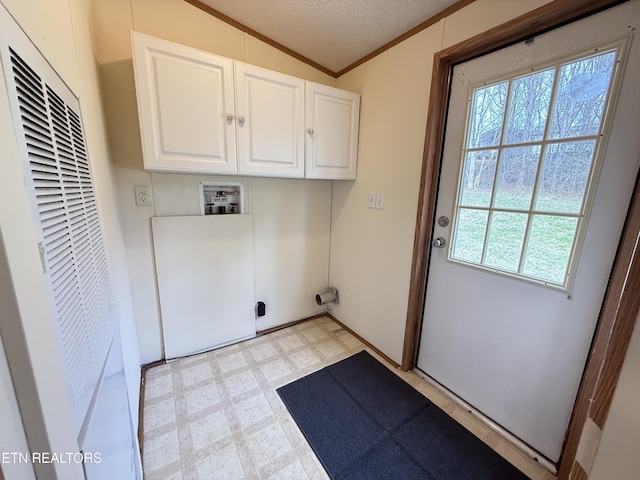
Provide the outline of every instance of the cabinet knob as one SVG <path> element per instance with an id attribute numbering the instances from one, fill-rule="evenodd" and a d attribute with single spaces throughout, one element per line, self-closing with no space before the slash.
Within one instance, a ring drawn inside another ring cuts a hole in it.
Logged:
<path id="1" fill-rule="evenodd" d="M 226 116 L 227 120 L 231 122 L 232 121 L 233 121 L 235 117 L 234 114 L 230 113 Z"/>
<path id="2" fill-rule="evenodd" d="M 239 118 L 238 116 L 238 121 L 240 124 L 244 124 L 246 121 L 246 120 L 245 116 L 240 116 Z"/>
<path id="3" fill-rule="evenodd" d="M 308 131 L 309 134 L 312 135 L 316 132 L 314 130 L 313 128 L 309 128 Z"/>

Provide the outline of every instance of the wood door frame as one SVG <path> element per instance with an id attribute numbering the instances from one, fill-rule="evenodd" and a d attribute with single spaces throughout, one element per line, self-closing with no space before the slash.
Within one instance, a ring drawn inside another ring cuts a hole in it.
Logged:
<path id="1" fill-rule="evenodd" d="M 428 273 L 428 261 L 431 248 L 430 242 L 433 227 L 446 119 L 453 67 L 457 64 L 510 45 L 625 2 L 627 0 L 555 0 L 522 16 L 437 53 L 434 58 L 420 185 L 402 363 L 402 369 L 407 370 L 416 367 Z M 635 253 L 640 253 L 640 189 L 638 178 L 618 248 L 590 352 L 580 386 L 558 464 L 558 479 L 586 478 L 584 471 L 576 460 L 577 449 L 585 422 L 590 418 L 602 430 L 640 306 L 640 260 Z"/>

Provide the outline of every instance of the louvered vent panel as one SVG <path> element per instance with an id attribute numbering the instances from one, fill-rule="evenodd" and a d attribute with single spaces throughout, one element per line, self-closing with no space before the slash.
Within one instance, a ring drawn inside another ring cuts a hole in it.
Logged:
<path id="1" fill-rule="evenodd" d="M 84 273 L 92 264 L 91 256 L 87 252 L 85 236 L 86 230 L 78 171 L 74 156 L 65 103 L 48 85 L 46 91 L 58 162 L 66 205 L 66 213 L 70 231 L 70 237 L 76 268 L 76 277 L 79 287 L 79 296 L 81 307 L 81 313 L 78 324 L 72 326 L 75 330 L 69 333 L 69 341 L 64 347 L 67 352 L 72 352 L 74 361 L 82 361 L 74 366 L 73 383 L 77 396 L 81 396 L 84 383 L 90 375 L 94 359 L 94 348 L 90 325 L 92 321 L 90 302 L 91 298 L 87 294 L 87 284 L 92 281 Z"/>
<path id="2" fill-rule="evenodd" d="M 111 313 L 115 306 L 112 295 L 109 277 L 107 260 L 99 220 L 94 191 L 82 128 L 79 116 L 69 107 L 67 111 L 70 123 L 74 151 L 77 164 L 85 211 L 87 228 L 93 257 L 93 273 L 95 282 L 97 306 L 101 320 L 100 326 L 97 322 L 94 326 L 97 330 L 106 330 L 111 320 Z"/>
<path id="3" fill-rule="evenodd" d="M 84 329 L 83 324 L 80 293 L 75 262 L 72 249 L 70 231 L 61 170 L 57 160 L 44 87 L 43 80 L 11 50 L 11 57 L 26 145 L 36 202 L 44 239 L 45 257 L 49 272 L 60 329 L 64 344 L 64 360 L 69 379 L 69 389 L 73 398 L 77 400 L 82 388 L 82 372 L 74 372 L 78 365 L 86 364 L 89 360 L 88 349 L 81 347 L 76 349 L 67 344 L 78 345 L 78 329 Z"/>
<path id="4" fill-rule="evenodd" d="M 112 327 L 110 323 L 114 306 L 111 289 L 109 272 L 95 198 L 81 120 L 79 116 L 14 50 L 10 49 L 11 64 L 15 82 L 22 130 L 34 192 L 36 206 L 42 232 L 46 263 L 55 305 L 70 393 L 75 406 L 84 410 L 78 416 L 83 419 L 92 393 L 87 393 L 88 386 L 96 384 L 103 358 L 96 357 L 105 352 L 104 344 Z"/>

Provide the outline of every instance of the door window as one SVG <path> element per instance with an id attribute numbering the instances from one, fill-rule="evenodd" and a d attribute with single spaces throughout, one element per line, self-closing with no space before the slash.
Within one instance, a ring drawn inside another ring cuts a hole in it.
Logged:
<path id="1" fill-rule="evenodd" d="M 562 289 L 568 289 L 591 193 L 598 165 L 598 153 L 606 127 L 606 113 L 611 93 L 615 68 L 619 60 L 619 47 L 599 49 L 530 70 L 525 74 L 471 87 L 467 123 L 457 195 L 452 246 L 448 259 Z"/>

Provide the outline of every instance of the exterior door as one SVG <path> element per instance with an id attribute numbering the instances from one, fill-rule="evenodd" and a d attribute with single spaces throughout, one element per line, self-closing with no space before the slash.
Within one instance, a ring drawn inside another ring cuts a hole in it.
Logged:
<path id="1" fill-rule="evenodd" d="M 446 217 L 451 221 L 434 226 L 434 245 L 445 247 L 432 249 L 417 367 L 429 376 L 553 462 L 558 460 L 598 316 L 640 162 L 640 100 L 636 87 L 640 81 L 640 48 L 630 34 L 639 24 L 640 2 L 633 1 L 548 33 L 456 66 L 454 70 L 435 218 Z"/>

